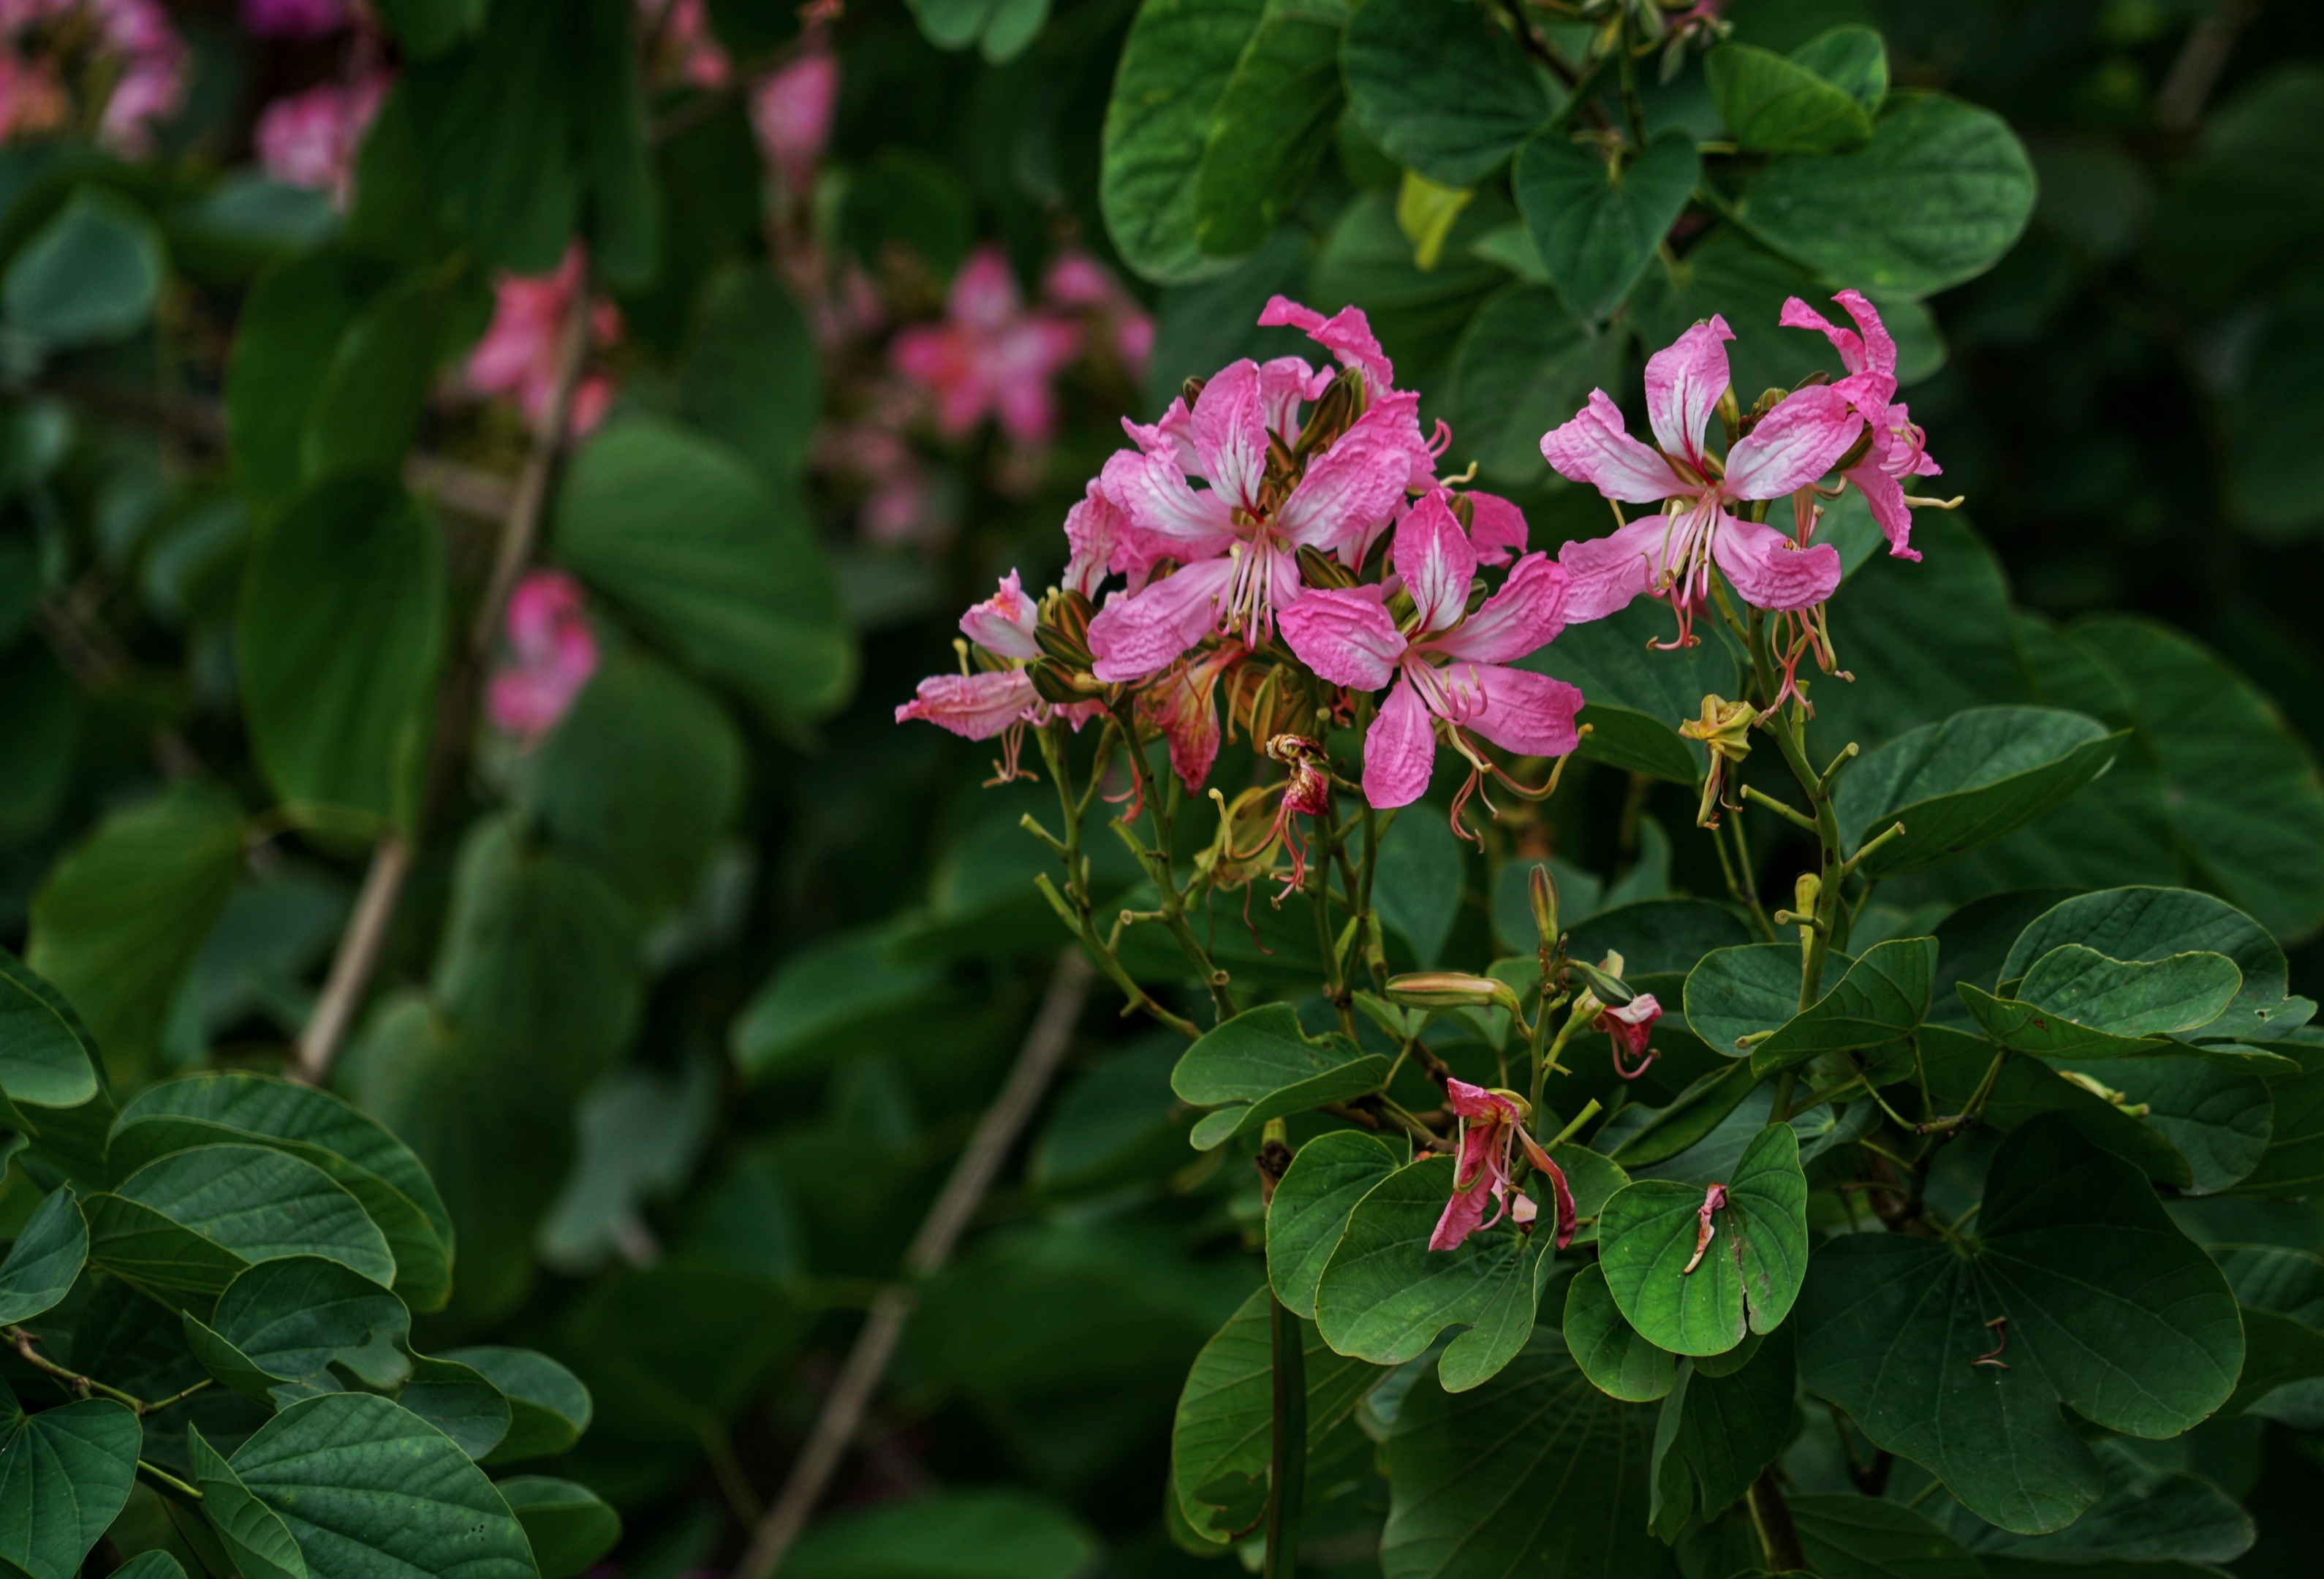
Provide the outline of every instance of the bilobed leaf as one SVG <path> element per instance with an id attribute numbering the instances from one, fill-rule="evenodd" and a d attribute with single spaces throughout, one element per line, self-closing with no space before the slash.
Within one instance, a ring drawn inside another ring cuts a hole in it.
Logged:
<path id="1" fill-rule="evenodd" d="M 1738 210 L 1761 240 L 1828 275 L 1871 291 L 1924 295 L 1977 276 L 1993 264 L 2016 241 L 2031 215 L 2036 189 L 2033 170 L 2023 146 L 1998 115 L 1942 95 L 1932 95 L 1880 120 L 1865 147 L 1847 153 L 1796 154 L 1775 161 L 1747 192 Z"/>
<path id="2" fill-rule="evenodd" d="M 1841 1406 L 1876 1444 L 1928 1467 L 1975 1514 L 2006 1528 L 2033 1535 L 2064 1527 L 2099 1498 L 2099 1465 L 2057 1411 L 2061 1401 L 2095 1424 L 2133 1436 L 2169 1436 L 2191 1427 L 2227 1399 L 2243 1362 L 2243 1334 L 2233 1295 L 2210 1259 L 2181 1234 L 2136 1169 L 2084 1141 L 2061 1118 L 2045 1117 L 2024 1125 L 2004 1140 L 1988 1170 L 1975 1243 L 1960 1246 L 1899 1234 L 1842 1235 L 1819 1249 L 1798 1312 L 1802 1376 L 1809 1389 Z"/>
<path id="3" fill-rule="evenodd" d="M 1802 1546 L 1814 1571 L 1827 1579 L 1985 1579 L 1977 1559 L 1923 1514 L 1898 1502 L 1868 1497 L 1820 1495 L 1789 1497 L 1788 1503 Z"/>
<path id="4" fill-rule="evenodd" d="M 1251 1295 L 1197 1355 L 1179 1397 L 1172 1431 L 1171 1483 L 1175 1499 L 1191 1528 L 1207 1542 L 1226 1545 L 1237 1528 L 1217 1524 L 1224 1505 L 1202 1496 L 1204 1488 L 1267 1479 L 1272 1444 L 1272 1300 L 1264 1288 Z M 1302 1321 L 1303 1361 L 1306 1391 L 1306 1447 L 1311 1484 L 1343 1459 L 1361 1460 L 1369 1445 L 1351 1421 L 1357 1404 L 1387 1373 L 1384 1368 L 1337 1354 L 1323 1343 L 1312 1322 Z"/>
<path id="5" fill-rule="evenodd" d="M 1457 189 L 1473 186 L 1499 168 L 1556 109 L 1561 97 L 1513 38 L 1489 20 L 1489 12 L 1465 0 L 1367 0 L 1351 17 L 1342 57 L 1351 104 L 1356 120 L 1396 162 L 1439 186 Z"/>
<path id="6" fill-rule="evenodd" d="M 160 229 L 139 205 L 109 188 L 88 184 L 78 188 L 53 217 L 19 248 L 0 280 L 0 303 L 12 328 L 40 341 L 64 347 L 121 340 L 141 329 L 152 317 L 166 270 L 166 254 Z"/>
<path id="7" fill-rule="evenodd" d="M 1886 940 L 1864 952 L 1817 1001 L 1750 1050 L 1753 1072 L 1764 1076 L 1825 1053 L 1877 1047 L 1909 1034 L 1927 1018 L 1939 950 L 1933 937 Z M 1826 981 L 1832 981 L 1830 963 L 1826 965 Z"/>
<path id="8" fill-rule="evenodd" d="M 509 1429 L 485 1462 L 495 1464 L 552 1457 L 568 1449 L 588 1427 L 595 1410 L 589 1390 L 566 1366 L 533 1350 L 486 1345 L 450 1350 L 441 1358 L 471 1367 L 506 1397 L 512 1413 Z"/>
<path id="9" fill-rule="evenodd" d="M 1106 111 L 1099 197 L 1109 234 L 1124 261 L 1144 277 L 1163 283 L 1183 282 L 1222 272 L 1229 264 L 1204 254 L 1194 238 L 1199 179 L 1211 119 L 1264 10 L 1260 0 L 1145 0 L 1130 29 Z"/>
<path id="10" fill-rule="evenodd" d="M 1742 148 L 1770 153 L 1831 153 L 1866 142 L 1872 136 L 1872 117 L 1859 99 L 1801 62 L 1751 45 L 1730 43 L 1713 51 L 1705 60 L 1705 73 L 1723 122 Z"/>
<path id="11" fill-rule="evenodd" d="M 1700 164 L 1692 142 L 1683 133 L 1665 132 L 1627 164 L 1609 163 L 1601 154 L 1577 144 L 1562 130 L 1536 136 L 1519 151 L 1513 179 L 1515 195 L 1549 277 L 1575 317 L 1588 322 L 1602 321 L 1619 307 L 1644 272 L 1693 192 Z"/>
<path id="12" fill-rule="evenodd" d="M 340 1390 L 340 1384 L 326 1374 L 334 1362 L 344 1362 L 384 1386 L 399 1367 L 393 1350 L 408 1350 L 410 1313 L 386 1288 L 335 1260 L 303 1255 L 260 1262 L 237 1276 L 222 1295 L 207 1323 L 188 1318 L 190 1339 L 198 1327 L 233 1353 L 196 1339 L 195 1352 L 221 1380 L 271 1408 L 318 1392 Z M 212 1363 L 214 1358 L 238 1361 L 245 1367 L 229 1377 Z"/>
<path id="13" fill-rule="evenodd" d="M 2306 1194 L 2307 1187 L 2324 1178 L 2324 1048 L 2310 1044 L 2304 1038 L 2274 1044 L 2303 1066 L 2297 1073 L 2266 1076 L 2273 1113 L 2269 1144 L 2253 1170 L 2239 1183 L 2241 1192 L 2263 1195 Z"/>
<path id="14" fill-rule="evenodd" d="M 1998 998 L 1964 982 L 1956 988 L 1987 1035 L 2007 1047 L 2049 1057 L 2115 1057 L 2163 1051 L 2168 1036 L 2194 1034 L 2218 1019 L 2241 990 L 2242 978 L 2233 961 L 2216 952 L 2191 952 L 2139 963 L 2116 960 L 2078 944 L 2064 944 L 2037 959 L 2009 998 Z"/>
<path id="15" fill-rule="evenodd" d="M 458 1362 L 413 1353 L 410 1360 L 410 1375 L 396 1396 L 398 1405 L 443 1433 L 472 1461 L 484 1462 L 495 1452 L 512 1427 L 512 1404 L 483 1374 Z"/>
<path id="16" fill-rule="evenodd" d="M 447 621 L 442 544 L 436 520 L 389 475 L 336 476 L 292 500 L 261 539 L 249 561 L 235 618 L 235 653 L 253 749 L 277 795 L 285 802 L 345 808 L 402 826 L 414 817 L 434 726 L 433 694 Z"/>
<path id="17" fill-rule="evenodd" d="M 1914 873 L 1992 844 L 2052 811 L 2107 768 L 2126 737 L 2078 714 L 2029 706 L 1972 709 L 1893 739 L 1856 764 L 1840 782 L 1835 801 L 1843 836 L 1851 849 L 1901 821 L 1905 832 L 1877 849 L 1859 870 L 1877 880 Z"/>
<path id="18" fill-rule="evenodd" d="M 1268 17 L 1248 41 L 1213 110 L 1197 172 L 1194 220 L 1195 238 L 1204 253 L 1220 257 L 1239 258 L 1255 251 L 1299 202 L 1329 146 L 1342 106 L 1339 62 L 1343 13 L 1320 4 L 1313 8 L 1285 6 Z"/>
<path id="19" fill-rule="evenodd" d="M 588 1489 L 570 1481 L 540 1476 L 518 1476 L 497 1482 L 497 1489 L 523 1527 L 541 1579 L 568 1579 L 589 1569 L 618 1542 L 623 1528 L 619 1514 Z"/>
<path id="20" fill-rule="evenodd" d="M 1357 1204 L 1376 1186 L 1407 1162 L 1406 1148 L 1355 1130 L 1336 1130 L 1301 1145 L 1279 1182 L 1267 1210 L 1267 1252 L 1269 1280 L 1276 1297 L 1296 1314 L 1313 1320 L 1317 1284 Z"/>
<path id="21" fill-rule="evenodd" d="M 1796 1374 L 1792 1331 L 1785 1326 L 1752 1346 L 1740 1364 L 1713 1372 L 1705 1362 L 1688 1361 L 1681 1367 L 1677 1382 L 1662 1404 L 1655 1438 L 1655 1491 L 1651 1517 L 1655 1530 L 1674 1537 L 1696 1508 L 1706 1520 L 1738 1501 L 1779 1454 L 1791 1435 L 1795 1414 Z"/>
<path id="22" fill-rule="evenodd" d="M 50 1193 L 18 1231 L 5 1258 L 0 1258 L 0 1325 L 22 1323 L 45 1313 L 64 1298 L 87 1260 L 90 1240 L 79 1204 L 69 1187 L 60 1187 Z"/>
<path id="23" fill-rule="evenodd" d="M 979 43 L 985 60 L 998 64 L 1013 59 L 1038 36 L 1049 13 L 1049 0 L 912 0 L 911 8 L 925 37 L 942 50 L 957 51 Z"/>
<path id="24" fill-rule="evenodd" d="M 1562 1327 L 1565 1346 L 1589 1380 L 1601 1391 L 1622 1401 L 1641 1403 L 1655 1401 L 1670 1392 L 1678 1375 L 1679 1358 L 1645 1339 L 1626 1321 L 1613 1300 L 1602 1267 L 1592 1263 L 1575 1274 L 1568 1283 Z"/>
<path id="25" fill-rule="evenodd" d="M 1950 1533 L 1997 1579 L 2024 1579 L 2031 1573 L 2077 1571 L 2092 1577 L 2107 1573 L 2189 1576 L 2218 1570 L 2209 1565 L 2231 1562 L 2252 1546 L 2255 1531 L 2251 1518 L 2215 1482 L 2200 1474 L 2157 1470 L 2125 1442 L 2100 1439 L 2093 1448 L 2104 1471 L 2105 1490 L 2098 1502 L 2065 1528 L 2048 1535 L 2025 1535 L 1995 1528 L 1957 1506 L 1945 1510 Z"/>
<path id="26" fill-rule="evenodd" d="M 0 1557 L 37 1579 L 77 1579 L 82 1562 L 125 1503 L 134 1482 L 141 1439 L 137 1416 L 110 1399 L 88 1399 L 26 1416 L 4 1383 L 0 1382 Z"/>
<path id="27" fill-rule="evenodd" d="M 14 1103 L 63 1108 L 75 1107 L 97 1095 L 99 1081 L 97 1051 L 82 1023 L 60 993 L 10 953 L 0 948 L 0 1094 Z"/>
<path id="28" fill-rule="evenodd" d="M 1188 1137 L 1196 1150 L 1208 1150 L 1272 1118 L 1359 1095 L 1377 1088 L 1390 1062 L 1384 1054 L 1362 1054 L 1352 1041 L 1339 1034 L 1312 1040 L 1300 1030 L 1295 1011 L 1287 1004 L 1273 1004 L 1246 1011 L 1213 1029 L 1189 1048 L 1173 1072 L 1172 1088 L 1181 1099 L 1195 1105 L 1218 1108 L 1197 1124 Z"/>
<path id="29" fill-rule="evenodd" d="M 1614 382 L 1613 365 L 1622 347 L 1619 336 L 1592 334 L 1575 322 L 1552 289 L 1541 282 L 1510 284 L 1485 302 L 1463 334 L 1452 365 L 1449 399 L 1458 446 L 1488 479 L 1513 485 L 1536 482 L 1547 471 L 1538 446 L 1541 435 L 1568 419 L 1585 402 L 1590 388 Z"/>
<path id="30" fill-rule="evenodd" d="M 2305 1023 L 2316 1008 L 2311 999 L 2286 996 L 2288 970 L 2282 947 L 2255 919 L 2214 896 L 2172 887 L 2125 887 L 2067 898 L 2025 924 L 1988 986 L 2024 978 L 2042 957 L 2061 945 L 2077 943 L 2118 962 L 2152 962 L 2194 951 L 2224 954 L 2242 974 L 2243 985 L 2227 1010 L 2199 1030 L 2199 1040 L 2272 1041 Z"/>
<path id="31" fill-rule="evenodd" d="M 1807 1267 L 1806 1182 L 1798 1159 L 1798 1138 L 1788 1125 L 1769 1124 L 1748 1144 L 1725 1187 L 1725 1204 L 1711 1213 L 1713 1233 L 1698 1263 L 1695 1259 L 1703 1190 L 1669 1179 L 1637 1180 L 1609 1200 L 1600 1215 L 1599 1253 L 1609 1288 L 1624 1317 L 1648 1341 L 1680 1355 L 1716 1355 L 1738 1346 L 1750 1332 L 1772 1332 L 1790 1312 Z"/>
<path id="32" fill-rule="evenodd" d="M 1688 974 L 1683 1004 L 1689 1028 L 1714 1050 L 1732 1058 L 1747 1055 L 1751 1044 L 1745 1039 L 1780 1028 L 1800 1011 L 1800 949 L 1793 943 L 1738 945 L 1705 955 Z M 1848 969 L 1845 956 L 1827 956 L 1826 971 Z"/>

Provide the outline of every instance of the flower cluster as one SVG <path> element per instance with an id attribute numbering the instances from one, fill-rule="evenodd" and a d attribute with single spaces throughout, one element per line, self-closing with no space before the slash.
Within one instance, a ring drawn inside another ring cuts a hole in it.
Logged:
<path id="1" fill-rule="evenodd" d="M 576 291 L 581 289 L 586 263 L 579 243 L 576 242 L 557 271 L 543 276 L 504 276 L 497 282 L 494 314 L 485 332 L 471 352 L 466 368 L 466 382 L 479 394 L 512 396 L 528 422 L 538 429 L 544 421 L 558 377 L 558 341 Z M 608 411 L 615 389 L 611 376 L 599 368 L 584 370 L 573 392 L 567 424 L 576 436 L 593 430 Z M 618 309 L 609 299 L 593 299 L 589 312 L 589 344 L 599 351 L 619 342 L 622 325 Z"/>
<path id="2" fill-rule="evenodd" d="M 76 115 L 74 86 L 88 97 L 79 113 L 94 121 L 100 141 L 118 153 L 136 158 L 151 151 L 154 128 L 176 114 L 184 98 L 188 49 L 158 0 L 0 0 L 0 142 L 61 129 Z"/>

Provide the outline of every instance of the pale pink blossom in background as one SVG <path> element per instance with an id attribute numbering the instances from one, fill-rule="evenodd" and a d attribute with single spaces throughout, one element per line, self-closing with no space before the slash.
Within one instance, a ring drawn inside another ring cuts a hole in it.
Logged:
<path id="1" fill-rule="evenodd" d="M 9 51 L 0 53 L 0 141 L 13 140 L 16 135 L 53 130 L 69 119 L 71 99 L 56 76 L 52 62 L 40 59 L 24 59 Z"/>
<path id="2" fill-rule="evenodd" d="M 244 30 L 258 36 L 304 38 L 321 37 L 355 22 L 355 7 L 351 0 L 241 0 L 240 15 Z"/>
<path id="3" fill-rule="evenodd" d="M 99 141 L 117 152 L 135 158 L 151 151 L 153 126 L 175 114 L 183 101 L 187 48 L 158 0 L 0 0 L 0 51 L 5 51 L 5 67 L 0 69 L 0 134 L 51 130 L 70 119 L 70 102 L 55 60 L 23 53 L 30 29 L 79 14 L 93 25 L 96 64 L 89 79 L 111 85 L 99 121 Z"/>
<path id="4" fill-rule="evenodd" d="M 495 312 L 489 328 L 470 356 L 465 374 L 470 386 L 481 394 L 513 396 L 528 421 L 537 428 L 543 420 L 556 384 L 557 342 L 575 291 L 581 287 L 586 259 L 576 242 L 557 272 L 539 277 L 503 276 L 497 285 Z M 575 391 L 569 419 L 570 431 L 578 436 L 595 429 L 610 406 L 614 386 L 607 374 L 594 369 L 585 373 Z M 622 330 L 618 310 L 609 300 L 594 300 L 590 316 L 591 343 L 600 350 L 618 343 Z"/>
<path id="5" fill-rule="evenodd" d="M 947 536 L 953 522 L 941 505 L 925 464 L 899 433 L 874 420 L 824 430 L 816 439 L 816 464 L 823 468 L 845 472 L 866 482 L 869 490 L 859 508 L 859 526 L 867 540 L 887 547 L 912 544 L 931 546 Z"/>
<path id="6" fill-rule="evenodd" d="M 492 676 L 487 690 L 487 713 L 494 726 L 530 746 L 556 727 L 596 669 L 600 654 L 586 613 L 586 594 L 572 576 L 557 569 L 538 569 L 528 574 L 512 593 L 506 612 L 504 628 L 511 661 Z"/>
<path id="7" fill-rule="evenodd" d="M 724 88 L 733 78 L 731 59 L 712 31 L 705 0 L 636 0 L 640 15 L 658 29 L 654 39 L 655 77 L 668 76 L 707 90 Z"/>
<path id="8" fill-rule="evenodd" d="M 262 113 L 253 136 L 262 168 L 271 179 L 286 185 L 326 191 L 343 210 L 351 200 L 356 156 L 392 79 L 383 73 L 345 85 L 325 84 L 274 101 Z"/>
<path id="9" fill-rule="evenodd" d="M 972 254 L 954 280 L 943 323 L 910 327 L 899 333 L 890 346 L 890 364 L 902 377 L 934 393 L 938 430 L 949 438 L 963 438 L 989 414 L 996 415 L 1003 431 L 1021 444 L 1040 444 L 1052 435 L 1056 420 L 1051 380 L 1081 350 L 1081 327 L 1046 311 L 1026 309 L 1007 262 L 998 248 L 988 245 Z"/>
<path id="10" fill-rule="evenodd" d="M 1070 248 L 1053 260 L 1044 277 L 1042 293 L 1046 300 L 1056 308 L 1088 314 L 1111 346 L 1134 380 L 1144 381 L 1155 336 L 1154 320 L 1110 271 L 1085 252 Z"/>
<path id="11" fill-rule="evenodd" d="M 763 78 L 750 91 L 750 118 L 764 157 L 781 175 L 786 190 L 795 199 L 804 198 L 811 189 L 816 168 L 829 140 L 839 93 L 840 68 L 836 57 L 818 42 Z"/>

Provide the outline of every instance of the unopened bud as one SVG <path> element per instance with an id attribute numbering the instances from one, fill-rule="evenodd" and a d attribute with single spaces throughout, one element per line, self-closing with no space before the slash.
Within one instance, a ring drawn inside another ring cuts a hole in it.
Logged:
<path id="1" fill-rule="evenodd" d="M 1324 589 L 1354 587 L 1357 584 L 1355 575 L 1332 556 L 1312 545 L 1301 545 L 1296 552 L 1304 584 L 1310 587 Z"/>
<path id="2" fill-rule="evenodd" d="M 1498 1007 L 1517 1014 L 1522 1011 L 1516 993 L 1507 984 L 1493 978 L 1454 972 L 1422 972 L 1390 977 L 1386 993 L 1391 1002 L 1426 1009 Z"/>
<path id="3" fill-rule="evenodd" d="M 1733 431 L 1739 424 L 1741 418 L 1737 397 L 1730 383 L 1721 393 L 1716 408 L 1719 417 L 1729 430 Z"/>
<path id="4" fill-rule="evenodd" d="M 1464 531 L 1473 532 L 1475 506 L 1473 499 L 1466 494 L 1454 494 L 1450 503 L 1450 510 Z"/>
<path id="5" fill-rule="evenodd" d="M 1545 863 L 1536 863 L 1528 874 L 1528 902 L 1541 947 L 1545 952 L 1554 947 L 1558 935 L 1558 897 L 1554 879 Z"/>
<path id="6" fill-rule="evenodd" d="M 1053 657 L 1038 660 L 1029 666 L 1028 673 L 1037 694 L 1052 705 L 1067 706 L 1085 701 L 1087 697 L 1077 686 L 1074 672 L 1068 665 Z"/>
<path id="7" fill-rule="evenodd" d="M 1181 392 L 1182 397 L 1189 408 L 1195 404 L 1206 386 L 1206 379 L 1197 376 L 1189 376 L 1183 382 Z"/>
<path id="8" fill-rule="evenodd" d="M 1580 960 L 1569 961 L 1569 970 L 1583 983 L 1602 1006 L 1617 1007 L 1629 1003 L 1637 994 L 1617 975 Z"/>

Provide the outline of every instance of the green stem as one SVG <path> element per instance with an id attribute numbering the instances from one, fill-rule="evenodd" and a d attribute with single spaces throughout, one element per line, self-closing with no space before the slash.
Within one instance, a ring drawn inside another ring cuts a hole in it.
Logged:
<path id="1" fill-rule="evenodd" d="M 1306 1394 L 1302 1324 L 1296 1315 L 1270 1296 L 1272 1367 L 1270 1489 L 1267 1517 L 1263 1579 L 1291 1579 L 1296 1571 L 1306 1452 Z"/>
<path id="2" fill-rule="evenodd" d="M 136 1462 L 136 1469 L 172 1491 L 192 1501 L 199 1501 L 204 1500 L 204 1493 L 194 1486 L 142 1458 Z"/>
<path id="3" fill-rule="evenodd" d="M 1618 45 L 1621 98 L 1631 137 L 1637 147 L 1643 151 L 1647 143 L 1646 120 L 1637 78 L 1637 62 L 1632 49 L 1632 24 L 1628 13 L 1624 11 Z"/>
<path id="4" fill-rule="evenodd" d="M 1121 731 L 1139 796 L 1154 823 L 1159 846 L 1152 851 L 1139 847 L 1132 835 L 1129 839 L 1158 891 L 1163 920 L 1210 993 L 1216 1024 L 1231 1018 L 1235 1012 L 1226 974 L 1217 968 L 1186 919 L 1185 893 L 1177 887 L 1172 862 L 1173 826 L 1170 798 L 1177 790 L 1175 778 L 1157 782 L 1145 758 L 1143 745 L 1127 704 L 1120 704 L 1113 714 Z M 1116 818 L 1115 826 L 1127 831 L 1127 820 Z"/>

